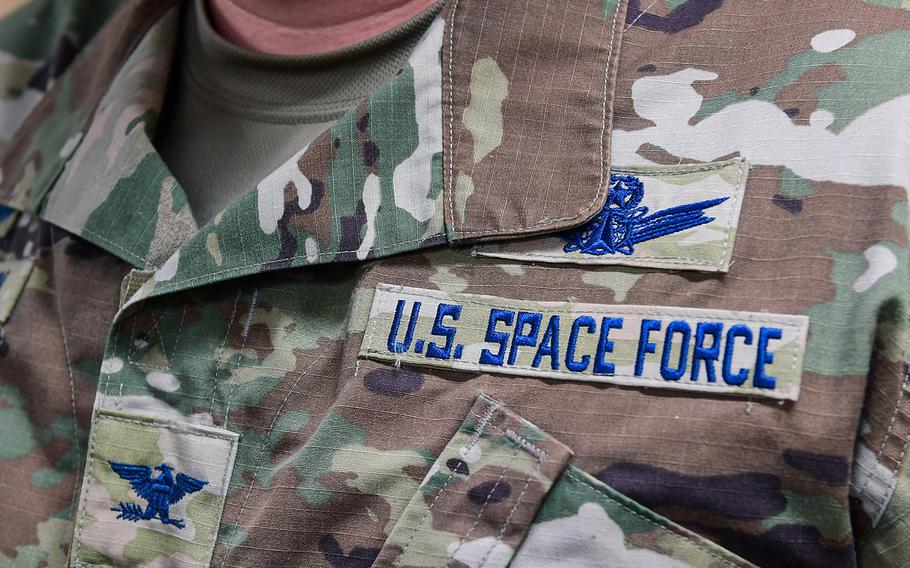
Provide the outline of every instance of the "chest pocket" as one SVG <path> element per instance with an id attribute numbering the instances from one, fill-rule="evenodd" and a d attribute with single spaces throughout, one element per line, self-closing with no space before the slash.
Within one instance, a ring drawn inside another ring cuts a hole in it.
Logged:
<path id="1" fill-rule="evenodd" d="M 427 567 L 463 565 L 471 568 L 585 566 L 634 566 L 665 567 L 752 566 L 748 562 L 643 507 L 570 464 L 572 450 L 493 399 L 480 394 L 459 429 L 436 460 L 391 533 L 373 566 L 386 567 Z"/>

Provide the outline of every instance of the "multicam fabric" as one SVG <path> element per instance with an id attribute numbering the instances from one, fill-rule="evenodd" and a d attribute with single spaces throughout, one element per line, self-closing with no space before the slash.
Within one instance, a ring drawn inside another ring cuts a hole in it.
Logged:
<path id="1" fill-rule="evenodd" d="M 197 227 L 180 187 L 153 148 L 178 21 L 173 0 L 127 2 L 37 101 L 2 151 L 0 199 L 18 221 L 3 223 L 2 260 L 35 259 L 0 337 L 0 565 L 30 566 L 77 564 L 74 519 L 95 516 L 77 497 L 98 488 L 84 472 L 88 455 L 109 455 L 122 444 L 153 467 L 155 446 L 132 434 L 107 443 L 104 415 L 229 432 L 239 437 L 211 550 L 122 518 L 105 522 L 110 542 L 142 544 L 105 550 L 90 561 L 119 565 L 304 566 L 360 567 L 424 550 L 427 561 L 459 568 L 512 560 L 512 566 L 552 566 L 548 551 L 562 551 L 574 566 L 595 566 L 609 557 L 619 565 L 902 566 L 910 556 L 908 532 L 910 408 L 906 373 L 908 266 L 906 134 L 910 117 L 910 11 L 891 1 L 695 0 L 626 1 L 450 0 L 401 73 L 205 227 Z M 380 283 L 524 301 L 761 312 L 809 318 L 798 400 L 782 401 L 434 368 L 360 357 L 374 292 Z M 750 165 L 727 273 L 594 264 L 547 264 L 472 254 L 480 240 L 504 247 L 511 237 L 556 236 L 588 222 L 605 207 L 611 168 L 698 167 L 739 158 Z M 481 393 L 524 427 L 517 438 L 483 440 L 525 464 L 516 475 L 498 465 L 480 470 L 480 503 L 504 497 L 482 511 L 470 500 L 474 474 L 448 468 L 450 444 Z M 559 440 L 569 463 L 527 484 L 535 507 L 516 507 L 536 449 Z M 107 494 L 114 509 L 129 491 L 120 485 Z M 454 476 L 444 492 L 437 486 L 443 466 Z M 406 547 L 409 526 L 419 549 Z"/>
<path id="2" fill-rule="evenodd" d="M 529 532 L 510 565 L 515 568 L 555 568 L 561 566 L 588 568 L 603 566 L 630 568 L 644 566 L 651 568 L 750 567 L 754 565 L 631 500 L 588 474 L 570 465 L 562 474 L 546 498 Z"/>

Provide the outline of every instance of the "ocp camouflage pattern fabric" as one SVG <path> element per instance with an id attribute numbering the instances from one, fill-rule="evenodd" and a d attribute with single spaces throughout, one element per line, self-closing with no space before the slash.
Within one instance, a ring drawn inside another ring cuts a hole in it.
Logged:
<path id="1" fill-rule="evenodd" d="M 910 567 L 910 372 L 908 368 L 908 193 L 910 177 L 910 6 L 895 0 L 563 0 L 448 0 L 424 30 L 403 70 L 204 226 L 198 225 L 181 186 L 153 146 L 181 23 L 176 0 L 86 4 L 51 0 L 13 3 L 0 22 L 5 94 L 0 107 L 0 314 L 0 566 L 135 566 L 518 567 Z M 49 54 L 75 37 L 84 50 L 60 59 Z M 41 10 L 80 16 L 48 27 Z M 589 255 L 565 243 L 610 243 Z M 387 294 L 405 289 L 422 291 L 406 304 Z M 111 464 L 129 464 L 142 474 L 126 478 Z M 761 395 L 770 386 L 792 386 L 783 397 Z M 43 33 L 17 32 L 34 18 Z M 618 385 L 618 365 L 634 369 Z"/>

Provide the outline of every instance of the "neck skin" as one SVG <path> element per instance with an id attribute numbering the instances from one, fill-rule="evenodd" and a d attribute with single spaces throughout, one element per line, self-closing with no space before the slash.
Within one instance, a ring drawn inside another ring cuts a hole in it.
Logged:
<path id="1" fill-rule="evenodd" d="M 338 50 L 369 40 L 402 24 L 434 5 L 437 0 L 206 0 L 215 29 L 228 41 L 250 50 L 272 55 L 310 55 Z"/>

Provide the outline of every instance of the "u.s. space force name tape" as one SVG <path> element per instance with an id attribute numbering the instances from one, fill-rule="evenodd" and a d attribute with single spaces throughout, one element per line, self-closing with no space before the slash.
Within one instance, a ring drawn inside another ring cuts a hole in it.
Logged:
<path id="1" fill-rule="evenodd" d="M 474 294 L 452 293 L 383 284 L 377 285 L 360 355 L 366 358 L 458 370 L 702 392 L 711 392 L 792 400 L 798 399 L 809 320 L 806 316 L 724 310 L 651 306 L 586 304 L 574 302 L 541 302 Z"/>

